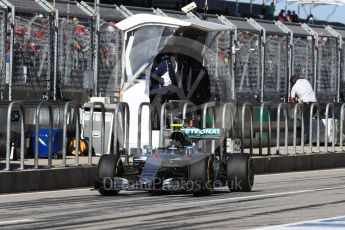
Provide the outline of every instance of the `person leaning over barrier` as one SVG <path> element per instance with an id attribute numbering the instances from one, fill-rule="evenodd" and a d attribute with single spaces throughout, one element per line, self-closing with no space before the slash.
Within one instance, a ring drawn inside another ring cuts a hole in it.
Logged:
<path id="1" fill-rule="evenodd" d="M 306 136 L 305 140 L 308 141 L 310 124 L 310 114 L 311 104 L 318 101 L 316 99 L 315 93 L 310 83 L 307 79 L 303 79 L 298 75 L 296 74 L 291 77 L 290 81 L 291 85 L 291 92 L 290 103 L 303 103 L 304 125 L 304 132 Z M 313 111 L 313 115 L 314 113 L 316 111 Z"/>

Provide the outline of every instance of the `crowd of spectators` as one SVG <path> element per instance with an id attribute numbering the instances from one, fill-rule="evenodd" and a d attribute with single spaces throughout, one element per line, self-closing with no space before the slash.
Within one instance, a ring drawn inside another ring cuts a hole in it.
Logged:
<path id="1" fill-rule="evenodd" d="M 285 12 L 286 11 L 282 9 L 278 15 L 276 19 L 277 20 L 284 22 L 293 22 L 298 23 L 300 21 L 299 17 L 293 9 L 292 13 L 289 9 L 286 14 Z"/>

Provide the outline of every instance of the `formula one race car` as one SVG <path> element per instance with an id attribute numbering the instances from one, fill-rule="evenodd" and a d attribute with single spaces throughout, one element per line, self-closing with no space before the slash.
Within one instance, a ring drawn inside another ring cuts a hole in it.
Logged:
<path id="1" fill-rule="evenodd" d="M 148 149 L 146 153 L 134 154 L 132 163 L 123 164 L 119 155 L 103 155 L 100 160 L 94 188 L 99 191 L 101 195 L 116 195 L 120 190 L 131 189 L 136 189 L 145 190 L 154 193 L 162 191 L 184 191 L 193 193 L 195 195 L 210 195 L 216 187 L 228 186 L 230 191 L 251 191 L 254 181 L 254 175 L 253 162 L 249 154 L 225 154 L 219 155 L 212 153 L 205 153 L 199 150 L 196 146 L 199 140 L 206 142 L 210 140 L 214 140 L 220 137 L 221 129 L 209 129 L 183 128 L 180 130 L 172 132 L 169 144 L 164 148 L 159 148 L 155 150 Z"/>

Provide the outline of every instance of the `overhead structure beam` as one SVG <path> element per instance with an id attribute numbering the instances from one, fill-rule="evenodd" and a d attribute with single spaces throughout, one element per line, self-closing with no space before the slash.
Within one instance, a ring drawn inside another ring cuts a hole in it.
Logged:
<path id="1" fill-rule="evenodd" d="M 79 3 L 78 1 L 76 5 L 86 14 L 91 17 L 97 16 L 96 15 L 96 11 L 88 5 L 83 1 L 82 1 Z"/>
<path id="2" fill-rule="evenodd" d="M 159 16 L 168 17 L 160 8 L 154 9 L 153 7 L 152 9 L 154 13 L 155 14 Z"/>
<path id="3" fill-rule="evenodd" d="M 260 48 L 261 64 L 260 62 L 261 72 L 260 77 L 261 77 L 260 96 L 260 101 L 263 102 L 264 98 L 264 86 L 265 68 L 265 61 L 266 53 L 265 49 L 266 41 L 266 29 L 253 19 L 252 18 L 248 18 L 250 19 L 247 19 L 247 22 L 260 32 Z"/>
<path id="4" fill-rule="evenodd" d="M 114 3 L 115 10 L 120 13 L 120 14 L 126 18 L 130 17 L 130 15 L 128 14 L 120 8 L 120 7 L 115 4 Z"/>
<path id="5" fill-rule="evenodd" d="M 313 36 L 314 45 L 313 54 L 313 75 L 314 79 L 313 88 L 316 93 L 317 87 L 317 78 L 319 73 L 317 71 L 319 63 L 318 46 L 319 37 L 318 33 L 309 26 L 307 24 L 303 23 L 301 26 L 309 35 Z"/>
<path id="6" fill-rule="evenodd" d="M 186 14 L 189 19 L 197 21 L 202 21 L 199 17 L 190 11 L 191 12 L 187 12 Z"/>
<path id="7" fill-rule="evenodd" d="M 119 6 L 115 4 L 114 3 L 115 10 L 120 13 L 123 17 L 127 18 L 133 15 L 133 13 L 131 12 L 125 7 L 121 5 L 122 6 Z"/>
<path id="8" fill-rule="evenodd" d="M 342 50 L 343 40 L 342 35 L 332 28 L 331 26 L 327 25 L 325 28 L 327 31 L 338 39 L 337 59 L 337 89 L 336 102 L 340 103 L 340 91 L 341 73 L 341 60 Z"/>
<path id="9" fill-rule="evenodd" d="M 131 16 L 135 15 L 133 13 L 124 6 L 122 5 L 120 5 L 120 9 L 122 9 L 127 15 Z"/>
<path id="10" fill-rule="evenodd" d="M 291 87 L 289 79 L 291 79 L 292 75 L 292 74 L 294 71 L 294 64 L 293 66 L 294 60 L 293 54 L 294 52 L 294 45 L 293 38 L 294 40 L 294 35 L 293 31 L 286 26 L 286 25 L 279 21 L 277 21 L 276 20 L 275 25 L 285 33 L 286 33 L 289 39 L 288 50 L 288 76 L 287 83 L 288 81 L 287 96 L 287 101 L 289 97 L 290 99 L 290 90 L 289 90 Z"/>

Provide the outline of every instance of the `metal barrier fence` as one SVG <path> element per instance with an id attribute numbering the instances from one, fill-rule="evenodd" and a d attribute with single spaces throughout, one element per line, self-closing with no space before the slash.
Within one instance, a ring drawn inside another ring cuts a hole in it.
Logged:
<path id="1" fill-rule="evenodd" d="M 68 18 L 64 17 L 60 19 L 60 24 L 58 38 L 59 60 L 59 66 L 58 70 L 62 80 L 59 86 L 66 90 L 80 90 L 92 88 L 91 82 L 89 78 L 93 79 L 92 70 L 92 38 L 93 34 L 92 27 L 92 19 L 87 17 L 78 17 Z"/>
<path id="2" fill-rule="evenodd" d="M 304 104 L 290 105 L 286 103 L 273 104 L 266 102 L 255 106 L 249 102 L 241 105 L 240 123 L 241 122 L 240 135 L 236 137 L 234 130 L 236 123 L 233 115 L 237 113 L 235 103 L 218 104 L 214 102 L 203 104 L 200 109 L 202 113 L 200 128 L 215 127 L 217 123 L 225 132 L 225 137 L 233 139 L 238 137 L 241 139 L 241 153 L 245 153 L 245 148 L 251 154 L 263 155 L 262 148 L 267 147 L 267 156 L 271 155 L 271 147 L 273 143 L 272 134 L 273 127 L 272 118 L 276 109 L 276 154 L 280 154 L 280 137 L 281 131 L 285 130 L 285 146 L 284 155 L 293 154 L 328 152 L 329 134 L 332 139 L 332 152 L 343 151 L 343 128 L 345 116 L 345 104 L 339 105 L 340 111 L 340 121 L 336 122 L 336 111 L 339 111 L 334 103 L 329 103 L 322 106 L 318 103 L 311 103 L 309 111 L 305 111 Z M 25 169 L 25 137 L 26 129 L 24 105 L 28 102 L 22 101 L 14 101 L 9 104 L 7 111 L 6 144 L 6 166 L 3 170 L 12 170 L 11 151 L 12 146 L 10 134 L 13 121 L 13 114 L 14 108 L 18 108 L 18 119 L 20 126 L 20 163 L 19 170 Z M 129 163 L 129 123 L 130 113 L 128 104 L 122 102 L 116 103 L 113 110 L 114 114 L 113 132 L 112 137 L 113 153 L 118 154 L 119 142 L 123 143 L 123 147 L 125 151 L 125 163 Z M 79 166 L 80 140 L 80 122 L 79 105 L 71 100 L 64 105 L 63 130 L 62 167 L 66 167 L 67 127 L 75 122 L 75 166 Z M 48 156 L 46 168 L 52 168 L 52 145 L 53 115 L 51 102 L 42 101 L 36 103 L 35 122 L 35 128 L 34 169 L 44 165 L 39 165 L 38 155 L 40 120 L 44 106 L 49 112 L 48 125 Z M 94 128 L 93 120 L 96 107 L 101 110 L 101 155 L 105 153 L 105 105 L 100 102 L 93 102 L 90 107 L 89 134 L 89 147 L 87 155 L 87 165 L 92 165 L 93 134 Z M 159 146 L 164 148 L 164 132 L 166 128 L 166 118 L 172 118 L 175 108 L 171 102 L 163 104 L 161 111 L 161 132 L 159 138 Z M 138 118 L 137 150 L 140 151 L 141 145 L 142 112 L 144 107 L 148 107 L 150 112 L 152 106 L 148 103 L 143 103 L 139 107 Z M 192 114 L 196 113 L 197 107 L 188 101 L 183 103 L 181 117 L 185 119 L 189 107 Z M 254 144 L 255 131 L 254 126 L 254 110 L 259 109 L 260 113 L 259 122 L 259 136 L 255 138 L 257 144 Z M 152 145 L 152 130 L 150 118 L 148 119 L 149 139 L 149 144 Z M 308 135 L 309 151 L 305 151 L 304 135 Z M 263 144 L 263 132 L 268 132 L 267 146 Z M 288 137 L 289 120 L 294 123 L 290 126 L 293 130 L 291 138 Z M 280 126 L 282 110 L 284 113 L 285 129 Z M 210 115 L 212 109 L 212 123 L 208 124 L 207 120 Z M 305 122 L 309 123 L 309 130 L 305 134 Z M 215 143 L 213 139 L 211 152 L 215 153 Z M 324 120 L 320 120 L 323 107 L 325 112 Z M 324 141 L 324 150 L 320 150 L 320 141 Z M 264 112 L 266 108 L 268 119 L 264 122 Z M 310 114 L 309 120 L 304 121 L 306 112 Z M 222 159 L 224 150 L 221 143 L 220 155 Z M 123 132 L 123 140 L 119 140 L 119 131 Z M 316 134 L 312 124 L 317 121 Z M 316 141 L 317 150 L 313 152 L 313 145 Z M 250 126 L 249 135 L 246 128 L 248 121 Z M 249 137 L 249 146 L 244 145 Z M 325 127 L 321 131 L 321 121 Z M 222 112 L 216 116 L 216 111 Z M 259 146 L 254 152 L 255 145 Z M 75 119 L 70 118 L 75 114 Z M 292 144 L 288 144 L 291 139 Z M 336 145 L 340 146 L 337 150 Z"/>
<path id="3" fill-rule="evenodd" d="M 333 151 L 335 151 L 335 142 L 336 138 L 335 133 L 336 135 L 335 128 L 336 130 L 335 121 L 335 115 L 334 111 L 335 109 L 334 104 L 330 103 L 329 102 L 326 106 L 326 110 L 325 114 L 326 118 L 325 138 L 325 148 L 327 152 L 328 150 L 328 133 L 329 125 L 328 121 L 329 117 L 329 109 L 331 108 L 332 113 L 332 117 L 333 133 L 333 138 L 332 143 Z"/>
<path id="4" fill-rule="evenodd" d="M 76 115 L 75 123 L 76 131 L 75 139 L 76 141 L 75 152 L 75 166 L 79 166 L 79 159 L 80 145 L 79 147 L 80 141 L 80 121 L 79 106 L 76 102 L 72 101 L 65 103 L 64 112 L 64 116 L 63 121 L 64 119 L 63 126 L 63 147 L 62 162 L 62 166 L 66 167 L 66 158 L 67 134 L 67 129 L 68 115 L 72 107 L 75 111 Z"/>
<path id="5" fill-rule="evenodd" d="M 288 72 L 287 70 L 288 66 L 286 64 L 288 61 L 288 50 L 287 52 L 288 44 L 288 36 L 284 35 L 271 34 L 267 36 L 266 41 L 265 65 L 264 90 L 264 101 L 269 100 L 280 100 L 280 98 L 284 98 L 285 95 L 287 95 L 288 85 L 287 86 L 289 77 L 287 76 Z M 280 53 L 282 55 L 276 55 Z"/>
<path id="6" fill-rule="evenodd" d="M 62 90 L 83 92 L 87 90 L 93 90 L 97 96 L 113 96 L 114 92 L 126 79 L 121 79 L 122 67 L 121 56 L 126 51 L 122 32 L 113 27 L 115 23 L 129 16 L 122 13 L 125 7 L 121 7 L 122 11 L 116 10 L 115 6 L 99 6 L 99 11 L 95 11 L 93 15 L 79 12 L 75 1 L 58 2 L 55 7 L 60 11 L 58 23 L 54 24 L 54 14 L 39 6 L 32 0 L 13 1 L 9 0 L 13 5 L 13 15 L 8 14 L 11 7 L 5 4 L 0 9 L 0 98 L 12 100 L 12 91 L 17 90 L 56 93 L 56 84 Z M 297 73 L 311 82 L 321 102 L 340 101 L 339 97 L 345 83 L 344 49 L 340 47 L 345 28 L 322 27 L 311 25 L 287 23 L 278 26 L 270 21 L 224 17 L 232 26 L 230 30 L 222 32 L 214 38 L 216 42 L 203 56 L 208 73 L 212 92 L 218 92 L 224 98 L 236 98 L 243 102 L 255 100 L 255 96 L 260 101 L 283 98 L 287 101 L 289 85 L 288 79 L 291 74 Z M 204 15 L 208 20 L 219 24 L 224 22 L 211 15 Z M 152 13 L 147 9 L 136 8 L 131 14 L 144 13 Z M 32 3 L 32 9 L 21 8 L 19 2 Z M 188 18 L 180 12 L 170 13 L 171 17 Z M 280 27 L 285 27 L 292 32 L 287 32 Z M 261 25 L 262 31 L 253 25 Z M 57 44 L 58 53 L 54 52 Z M 228 82 L 224 78 L 232 78 Z"/>
<path id="7" fill-rule="evenodd" d="M 6 136 L 6 165 L 4 170 L 11 170 L 11 158 L 14 158 L 14 151 L 15 145 L 12 145 L 11 140 L 11 131 L 12 123 L 18 119 L 20 123 L 20 165 L 18 169 L 21 170 L 25 169 L 25 149 L 26 127 L 25 118 L 26 120 L 25 111 L 25 106 L 29 101 L 14 101 L 9 104 L 7 111 Z M 34 125 L 35 136 L 34 141 L 35 146 L 33 160 L 34 158 L 34 168 L 37 169 L 40 167 L 38 157 L 39 148 L 40 144 L 39 137 L 39 130 L 41 126 L 40 122 L 42 115 L 42 108 L 46 107 L 48 111 L 48 134 L 47 163 L 46 168 L 52 168 L 52 146 L 53 136 L 52 132 L 53 128 L 53 114 L 52 109 L 53 103 L 46 101 L 41 101 L 36 104 L 35 120 Z M 79 106 L 76 102 L 70 101 L 65 104 L 64 109 L 62 141 L 62 165 L 64 168 L 67 165 L 66 162 L 67 134 L 67 126 L 68 120 L 71 116 L 71 108 L 73 108 L 76 115 L 75 121 L 76 123 L 76 143 L 75 166 L 79 165 L 79 153 L 80 131 L 79 133 L 80 125 Z M 17 116 L 15 112 L 13 115 L 14 108 L 17 108 L 18 106 L 19 112 Z"/>
<path id="8" fill-rule="evenodd" d="M 296 154 L 297 134 L 297 116 L 298 112 L 300 113 L 301 117 L 301 133 L 300 131 L 301 137 L 301 153 L 304 153 L 304 119 L 303 104 L 295 104 L 294 106 L 293 115 L 294 113 L 293 122 L 294 120 L 293 127 L 293 149 L 292 153 L 295 154 Z"/>
<path id="9" fill-rule="evenodd" d="M 113 25 L 116 24 L 112 21 L 108 22 L 104 21 L 101 25 L 99 40 L 99 52 L 100 54 L 98 70 L 99 79 L 98 80 L 99 90 L 101 95 L 109 96 L 113 96 L 116 89 L 120 84 L 121 77 L 120 79 L 122 69 L 121 66 L 121 61 L 122 43 L 121 45 L 122 37 L 122 33 Z"/>
<path id="10" fill-rule="evenodd" d="M 47 91 L 51 85 L 50 79 L 52 71 L 51 67 L 52 59 L 52 53 L 53 47 L 51 47 L 51 42 L 53 39 L 51 36 L 51 20 L 54 20 L 47 14 L 33 14 L 29 16 L 16 16 L 14 28 L 13 61 L 13 83 L 14 89 L 24 89 L 29 91 L 32 90 L 43 92 Z"/>
<path id="11" fill-rule="evenodd" d="M 241 153 L 244 153 L 244 142 L 245 124 L 245 116 L 246 108 L 249 107 L 250 115 L 250 153 L 252 156 L 253 152 L 253 136 L 254 132 L 253 125 L 254 121 L 253 114 L 254 112 L 253 105 L 249 103 L 245 103 L 242 105 L 241 128 Z"/>
<path id="12" fill-rule="evenodd" d="M 160 132 L 159 143 L 159 147 L 164 147 L 164 131 L 166 127 L 166 113 L 169 108 L 170 112 L 170 121 L 173 122 L 173 116 L 172 112 L 174 108 L 173 104 L 171 102 L 167 102 L 163 104 L 161 108 L 160 119 Z"/>
<path id="13" fill-rule="evenodd" d="M 285 125 L 285 149 L 284 153 L 287 154 L 288 152 L 288 104 L 284 103 L 280 103 L 278 106 L 277 113 L 277 129 L 276 148 L 276 154 L 280 154 L 280 124 L 281 110 L 284 109 Z"/>
<path id="14" fill-rule="evenodd" d="M 260 76 L 260 59 L 259 34 L 245 31 L 241 31 L 238 35 L 237 49 L 236 56 L 235 78 L 236 90 L 236 94 L 240 97 L 244 99 L 250 97 L 253 99 L 253 93 L 259 96 L 260 94 L 260 87 L 261 83 Z"/>
<path id="15" fill-rule="evenodd" d="M 313 121 L 314 107 L 316 107 L 317 123 L 317 151 L 320 152 L 320 108 L 319 103 L 312 103 L 310 109 L 310 122 L 309 139 L 309 147 L 311 154 L 313 151 L 312 152 L 313 143 Z"/>
<path id="16" fill-rule="evenodd" d="M 312 84 L 310 85 L 314 85 L 314 74 L 313 76 L 314 71 L 313 67 L 314 59 L 314 55 L 313 50 L 314 52 L 313 42 L 312 38 L 310 36 L 306 37 L 295 36 L 293 40 L 294 48 L 292 71 L 294 73 L 300 74 L 301 77 L 306 79 Z"/>
<path id="17" fill-rule="evenodd" d="M 269 102 L 265 102 L 261 104 L 260 111 L 260 126 L 259 143 L 259 155 L 262 155 L 262 149 L 263 145 L 262 144 L 263 126 L 263 116 L 264 108 L 266 107 L 268 110 L 268 134 L 267 141 L 268 139 L 267 150 L 267 154 L 270 155 L 271 153 L 271 106 Z"/>
<path id="18" fill-rule="evenodd" d="M 7 35 L 7 19 L 6 21 L 8 11 L 0 9 L 0 98 L 1 100 L 8 99 L 8 96 L 6 92 L 6 64 L 8 61 L 9 46 L 8 48 L 7 46 L 8 42 L 6 41 L 8 40 Z"/>
<path id="19" fill-rule="evenodd" d="M 93 139 L 93 130 L 94 114 L 94 110 L 96 106 L 99 106 L 101 109 L 101 122 L 102 120 L 101 129 L 101 134 L 100 132 L 101 140 L 101 154 L 102 156 L 105 152 L 105 108 L 104 103 L 100 102 L 93 102 L 91 105 L 90 111 L 90 115 L 89 126 L 90 127 L 89 132 L 89 139 L 88 158 L 88 165 L 92 165 L 92 159 Z"/>
<path id="20" fill-rule="evenodd" d="M 5 170 L 10 170 L 10 150 L 11 146 L 10 143 L 11 123 L 11 114 L 14 106 L 19 106 L 20 110 L 19 109 L 20 115 L 19 113 L 20 118 L 21 128 L 21 135 L 20 154 L 20 167 L 19 169 L 23 170 L 24 168 L 24 150 L 25 130 L 25 115 L 22 101 L 14 101 L 16 102 L 11 102 L 9 106 L 7 115 L 6 144 L 6 166 Z"/>
<path id="21" fill-rule="evenodd" d="M 122 116 L 121 118 L 123 126 L 125 126 L 124 133 L 125 133 L 124 137 L 125 155 L 125 163 L 128 164 L 129 160 L 129 129 L 130 123 L 129 125 L 130 119 L 130 112 L 128 104 L 123 102 L 121 102 L 116 104 L 116 107 L 114 113 L 114 139 L 114 143 L 113 144 L 115 153 L 119 153 L 117 152 L 118 146 L 118 122 L 119 114 L 123 115 Z"/>
<path id="22" fill-rule="evenodd" d="M 52 110 L 51 106 L 49 102 L 48 102 L 43 101 L 38 104 L 36 112 L 36 127 L 35 132 L 36 130 L 35 139 L 35 166 L 33 166 L 37 169 L 39 167 L 38 162 L 39 139 L 39 128 L 40 124 L 39 120 L 42 106 L 44 106 L 48 107 L 49 113 L 49 123 L 48 144 L 48 168 L 51 168 L 52 164 L 52 133 L 53 125 Z"/>
<path id="23" fill-rule="evenodd" d="M 138 112 L 138 127 L 137 144 L 137 150 L 138 154 L 140 150 L 141 153 L 141 136 L 142 116 L 142 112 L 144 107 L 147 106 L 149 110 L 148 124 L 149 132 L 149 145 L 152 146 L 152 132 L 151 115 L 151 108 L 152 110 L 150 103 L 145 103 L 145 102 L 140 104 Z"/>

